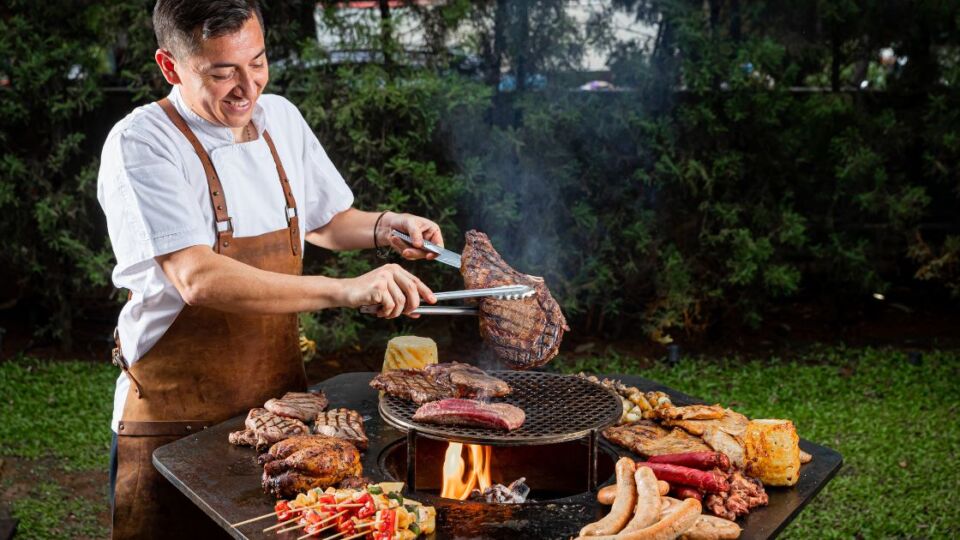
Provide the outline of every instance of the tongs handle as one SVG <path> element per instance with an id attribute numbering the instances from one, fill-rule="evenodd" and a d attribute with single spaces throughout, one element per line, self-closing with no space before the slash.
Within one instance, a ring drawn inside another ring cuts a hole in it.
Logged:
<path id="1" fill-rule="evenodd" d="M 473 306 L 439 306 L 427 305 L 425 306 L 420 306 L 410 313 L 425 315 L 476 315 L 478 312 L 478 308 Z M 376 314 L 380 307 L 379 305 L 369 305 L 360 307 L 360 312 L 366 314 Z"/>

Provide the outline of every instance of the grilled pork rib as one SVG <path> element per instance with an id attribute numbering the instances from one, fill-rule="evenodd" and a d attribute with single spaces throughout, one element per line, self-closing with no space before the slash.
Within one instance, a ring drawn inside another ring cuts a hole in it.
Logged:
<path id="1" fill-rule="evenodd" d="M 523 410 L 513 405 L 502 403 L 484 403 L 479 401 L 467 399 L 445 399 L 440 401 L 432 402 L 422 405 L 413 416 L 412 420 L 427 423 L 447 425 L 471 426 L 501 429 L 509 431 L 519 428 L 525 420 L 525 414 Z"/>
<path id="2" fill-rule="evenodd" d="M 362 451 L 367 450 L 368 440 L 364 430 L 363 420 L 360 414 L 356 411 L 344 408 L 339 408 L 317 414 L 313 428 L 315 433 L 349 441 Z"/>
<path id="3" fill-rule="evenodd" d="M 318 413 L 326 408 L 328 404 L 328 400 L 322 392 L 287 392 L 284 396 L 278 399 L 274 398 L 269 400 L 264 404 L 264 408 L 273 413 L 278 415 L 297 419 L 306 422 L 312 420 Z"/>
<path id="4" fill-rule="evenodd" d="M 519 300 L 501 300 L 488 297 L 479 300 L 479 320 L 481 337 L 492 346 L 497 357 L 503 359 L 512 369 L 527 369 L 543 365 L 557 355 L 563 332 L 570 331 L 559 305 L 550 293 L 543 279 L 518 272 L 508 265 L 496 251 L 484 233 L 473 230 L 467 232 L 462 257 L 461 273 L 467 288 L 484 288 L 508 285 L 527 285 L 537 290 L 533 297 Z"/>

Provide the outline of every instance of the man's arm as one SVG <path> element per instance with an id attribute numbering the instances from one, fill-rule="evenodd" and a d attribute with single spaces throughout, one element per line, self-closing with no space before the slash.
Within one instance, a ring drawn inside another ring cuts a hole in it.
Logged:
<path id="1" fill-rule="evenodd" d="M 273 314 L 302 312 L 337 307 L 359 307 L 365 305 L 381 305 L 378 316 L 392 318 L 418 308 L 421 297 L 434 301 L 432 292 L 420 280 L 397 265 L 386 265 L 356 278 L 336 279 L 319 276 L 297 276 L 265 271 L 216 253 L 206 246 L 193 246 L 155 258 L 188 305 L 203 306 L 230 312 Z"/>
<path id="2" fill-rule="evenodd" d="M 376 212 L 366 212 L 351 207 L 337 214 L 324 226 L 306 234 L 307 241 L 320 247 L 333 250 L 345 250 L 368 249 L 374 247 L 374 228 L 381 214 Z M 421 246 L 424 239 L 443 247 L 443 239 L 438 225 L 430 220 L 409 214 L 386 212 L 381 219 L 376 232 L 378 245 L 382 247 L 391 247 L 407 259 L 436 258 L 435 254 L 411 246 L 390 234 L 395 229 L 410 235 L 415 246 Z"/>

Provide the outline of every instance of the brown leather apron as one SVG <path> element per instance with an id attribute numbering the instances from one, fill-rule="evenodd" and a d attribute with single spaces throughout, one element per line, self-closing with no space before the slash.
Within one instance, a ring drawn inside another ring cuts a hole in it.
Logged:
<path id="1" fill-rule="evenodd" d="M 118 463 L 112 537 L 146 539 L 227 537 L 225 533 L 161 475 L 152 464 L 152 453 L 158 447 L 242 413 L 288 391 L 306 389 L 306 378 L 298 345 L 297 314 L 255 315 L 229 313 L 203 307 L 186 305 L 157 344 L 129 368 L 118 348 L 113 357 L 131 381 L 118 431 Z M 235 238 L 219 178 L 206 151 L 168 99 L 158 102 L 176 127 L 187 137 L 203 164 L 216 219 L 216 252 L 266 271 L 299 275 L 302 269 L 301 248 L 295 199 L 272 139 L 265 130 L 262 134 L 273 156 L 286 202 L 287 228 L 252 237 Z M 210 475 L 226 473 L 211 469 Z"/>

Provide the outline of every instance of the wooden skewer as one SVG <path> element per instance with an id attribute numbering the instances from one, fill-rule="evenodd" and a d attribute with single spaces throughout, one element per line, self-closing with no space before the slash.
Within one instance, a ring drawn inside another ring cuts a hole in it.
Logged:
<path id="1" fill-rule="evenodd" d="M 247 520 L 232 524 L 230 525 L 234 528 L 270 517 L 272 516 L 276 516 L 280 513 L 276 510 L 264 515 L 251 518 Z"/>
<path id="2" fill-rule="evenodd" d="M 377 525 L 382 522 L 378 520 L 377 521 L 363 522 L 356 524 L 354 529 L 363 527 L 364 528 Z M 329 537 L 325 538 L 321 540 L 334 540 L 346 534 L 345 532 L 341 532 Z M 297 540 L 302 540 L 315 535 L 322 530 L 318 530 L 310 533 L 297 538 Z M 356 538 L 370 533 L 367 531 L 350 537 L 348 538 Z M 328 526 L 323 529 L 329 528 Z"/>
<path id="3" fill-rule="evenodd" d="M 327 517 L 315 523 L 317 525 L 323 524 L 347 513 L 347 509 L 336 514 Z M 278 530 L 277 534 L 303 528 L 312 524 L 308 523 L 305 523 Z"/>
<path id="4" fill-rule="evenodd" d="M 310 509 L 314 509 L 321 506 L 327 506 L 333 508 L 347 508 L 362 507 L 364 504 L 339 504 L 315 503 L 313 505 L 291 509 L 290 512 L 301 512 Z M 268 532 L 298 520 L 301 517 L 299 515 L 264 529 L 263 532 Z"/>

